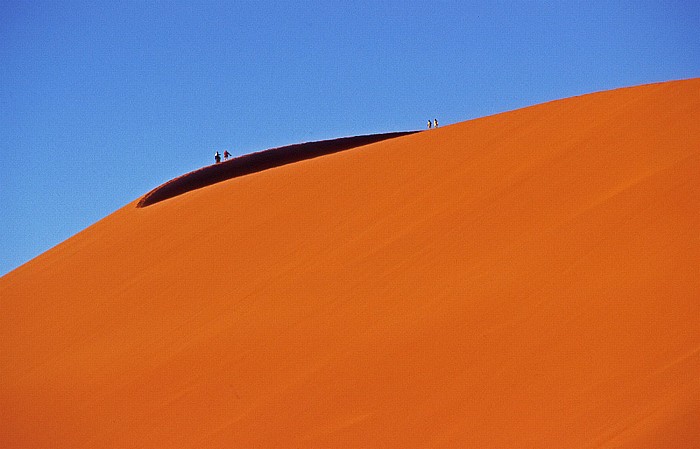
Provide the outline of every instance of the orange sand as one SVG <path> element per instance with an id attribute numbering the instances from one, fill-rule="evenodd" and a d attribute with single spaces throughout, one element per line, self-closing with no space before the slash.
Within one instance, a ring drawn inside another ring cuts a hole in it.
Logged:
<path id="1" fill-rule="evenodd" d="M 700 79 L 609 91 L 558 101 L 384 141 L 210 185 L 140 209 L 136 201 L 0 279 L 0 447 L 15 448 L 312 448 L 687 448 L 700 445 Z"/>

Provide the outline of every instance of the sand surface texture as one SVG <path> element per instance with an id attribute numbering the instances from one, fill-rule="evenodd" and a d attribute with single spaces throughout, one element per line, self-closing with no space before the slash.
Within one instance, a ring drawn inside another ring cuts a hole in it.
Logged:
<path id="1" fill-rule="evenodd" d="M 391 139 L 219 182 L 138 209 L 135 201 L 0 279 L 0 448 L 700 448 L 700 82 L 698 78 L 585 95 Z"/>

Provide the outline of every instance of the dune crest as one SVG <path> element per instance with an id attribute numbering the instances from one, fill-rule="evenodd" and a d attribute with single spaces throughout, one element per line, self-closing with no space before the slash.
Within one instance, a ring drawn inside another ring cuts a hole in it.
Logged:
<path id="1" fill-rule="evenodd" d="M 143 448 L 299 447 L 512 448 L 555 447 L 580 448 L 687 448 L 700 446 L 700 275 L 700 79 L 620 89 L 561 100 L 379 142 L 207 185 L 145 208 L 132 203 L 0 279 L 0 447 Z"/>
<path id="2" fill-rule="evenodd" d="M 144 207 L 184 193 L 230 179 L 297 162 L 334 153 L 396 137 L 412 134 L 414 132 L 395 132 L 389 133 L 349 137 L 290 145 L 244 155 L 213 165 L 207 166 L 174 179 L 154 189 L 148 193 L 138 202 L 137 207 Z"/>

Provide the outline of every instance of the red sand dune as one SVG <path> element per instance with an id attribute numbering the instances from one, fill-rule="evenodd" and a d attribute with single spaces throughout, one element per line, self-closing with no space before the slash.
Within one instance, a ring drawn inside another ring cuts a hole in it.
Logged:
<path id="1" fill-rule="evenodd" d="M 700 448 L 700 111 L 700 79 L 604 92 L 563 100 L 384 141 L 220 182 L 139 209 L 132 203 L 0 279 L 0 448 L 230 448 L 235 447 L 392 448 Z"/>

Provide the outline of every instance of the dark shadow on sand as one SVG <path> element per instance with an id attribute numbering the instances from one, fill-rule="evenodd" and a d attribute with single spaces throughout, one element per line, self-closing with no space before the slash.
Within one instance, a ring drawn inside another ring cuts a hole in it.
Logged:
<path id="1" fill-rule="evenodd" d="M 208 166 L 181 176 L 165 183 L 149 192 L 138 202 L 137 207 L 145 207 L 190 191 L 230 179 L 285 165 L 334 153 L 377 142 L 414 133 L 416 131 L 409 131 L 350 137 L 321 141 L 297 144 L 271 149 L 245 155 L 217 164 Z"/>

